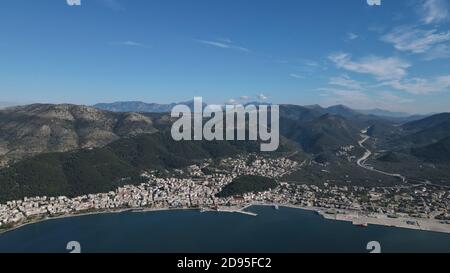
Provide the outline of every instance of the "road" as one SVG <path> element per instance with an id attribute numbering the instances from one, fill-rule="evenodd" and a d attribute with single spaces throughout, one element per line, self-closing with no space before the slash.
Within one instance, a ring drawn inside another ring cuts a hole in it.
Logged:
<path id="1" fill-rule="evenodd" d="M 368 148 L 364 146 L 364 143 L 368 141 L 370 137 L 367 133 L 367 129 L 362 131 L 361 130 L 361 134 L 362 140 L 358 141 L 359 146 L 366 150 L 364 154 L 361 158 L 357 160 L 357 164 L 358 166 L 367 170 L 385 175 L 398 178 L 402 180 L 403 183 L 406 183 L 407 181 L 406 177 L 401 175 L 402 174 L 394 174 L 379 170 L 365 164 L 372 154 L 372 153 Z"/>
<path id="2" fill-rule="evenodd" d="M 366 148 L 363 144 L 371 138 L 367 135 L 362 134 L 363 139 L 362 140 L 358 142 L 359 146 L 365 149 L 366 151 L 363 156 L 359 159 L 357 161 L 358 166 L 362 167 L 363 168 L 367 169 L 370 168 L 366 166 L 365 163 L 372 154 L 372 152 Z"/>

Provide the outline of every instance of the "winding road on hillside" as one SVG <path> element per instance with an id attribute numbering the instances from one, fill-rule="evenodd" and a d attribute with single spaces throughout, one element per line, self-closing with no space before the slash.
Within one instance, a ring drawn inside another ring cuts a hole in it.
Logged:
<path id="1" fill-rule="evenodd" d="M 364 146 L 364 143 L 368 141 L 371 137 L 367 134 L 368 129 L 361 131 L 361 135 L 362 139 L 358 142 L 359 146 L 366 150 L 364 154 L 361 158 L 357 160 L 357 164 L 358 166 L 367 170 L 385 175 L 398 178 L 402 180 L 403 183 L 406 183 L 407 181 L 406 177 L 405 177 L 400 174 L 394 174 L 379 170 L 378 170 L 373 167 L 369 166 L 365 164 L 372 154 L 372 153 L 368 148 Z"/>

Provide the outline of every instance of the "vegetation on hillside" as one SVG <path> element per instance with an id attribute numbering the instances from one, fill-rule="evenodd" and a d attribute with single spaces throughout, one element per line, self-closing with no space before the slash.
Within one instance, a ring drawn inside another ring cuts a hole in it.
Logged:
<path id="1" fill-rule="evenodd" d="M 236 155 L 241 153 L 257 151 L 259 144 L 255 142 L 223 142 L 189 141 L 176 142 L 165 132 L 153 134 L 145 134 L 134 137 L 124 138 L 104 147 L 90 150 L 81 150 L 74 152 L 44 154 L 23 160 L 9 167 L 0 170 L 0 202 L 19 199 L 31 196 L 57 196 L 61 195 L 76 196 L 91 193 L 107 192 L 125 184 L 134 184 L 141 183 L 140 174 L 142 170 L 159 170 L 175 168 L 182 168 L 208 158 L 217 158 Z"/>
<path id="2" fill-rule="evenodd" d="M 254 193 L 263 192 L 277 187 L 277 183 L 274 179 L 260 176 L 255 176 L 247 175 L 245 176 L 241 176 L 235 179 L 229 184 L 223 188 L 221 192 L 218 195 L 218 197 L 228 197 L 232 196 L 243 195 L 247 193 Z"/>

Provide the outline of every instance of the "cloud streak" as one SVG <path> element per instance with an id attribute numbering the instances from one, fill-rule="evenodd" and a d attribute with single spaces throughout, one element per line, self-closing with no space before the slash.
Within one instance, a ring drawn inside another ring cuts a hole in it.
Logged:
<path id="1" fill-rule="evenodd" d="M 450 88 L 450 75 L 441 76 L 435 77 L 431 79 L 417 78 L 408 79 L 400 81 L 389 81 L 382 84 L 382 85 L 389 86 L 395 89 L 407 92 L 412 94 L 419 95 L 424 95 L 432 93 L 439 92 L 448 91 Z"/>
<path id="2" fill-rule="evenodd" d="M 448 20 L 450 15 L 448 4 L 447 5 L 446 0 L 423 0 L 422 4 L 420 8 L 421 21 L 426 24 L 433 24 L 440 23 L 444 22 Z"/>
<path id="3" fill-rule="evenodd" d="M 377 108 L 389 110 L 399 110 L 404 111 L 406 108 L 411 106 L 414 101 L 413 99 L 405 98 L 397 95 L 391 92 L 385 91 L 373 94 L 366 93 L 360 90 L 351 90 L 335 88 L 320 88 L 321 94 L 319 95 L 323 98 L 322 102 L 325 106 L 329 106 L 339 104 L 345 105 L 355 109 L 372 109 Z"/>
<path id="4" fill-rule="evenodd" d="M 113 45 L 119 46 L 134 47 L 146 48 L 150 48 L 151 47 L 147 45 L 142 43 L 129 40 L 128 41 L 116 42 L 110 43 Z"/>
<path id="5" fill-rule="evenodd" d="M 369 56 L 356 61 L 352 60 L 351 56 L 346 53 L 337 53 L 329 56 L 330 60 L 335 63 L 338 68 L 344 69 L 352 72 L 371 75 L 375 77 L 379 80 L 388 80 L 399 79 L 404 78 L 407 74 L 407 70 L 411 65 L 407 62 L 401 59 L 394 57 L 390 57 L 386 58 L 375 56 Z"/>
<path id="6" fill-rule="evenodd" d="M 342 87 L 347 89 L 360 90 L 363 88 L 361 83 L 357 81 L 353 80 L 348 76 L 347 75 L 343 75 L 343 76 L 334 77 L 330 78 L 329 83 L 329 85 L 335 86 Z"/>
<path id="7" fill-rule="evenodd" d="M 359 36 L 357 34 L 350 32 L 348 33 L 347 34 L 347 39 L 350 40 L 355 40 L 359 38 Z"/>
<path id="8" fill-rule="evenodd" d="M 234 44 L 231 40 L 227 39 L 220 39 L 218 40 L 196 40 L 197 42 L 210 46 L 224 49 L 228 49 L 240 51 L 245 52 L 249 52 L 251 51 L 247 48 L 240 46 Z"/>
<path id="9" fill-rule="evenodd" d="M 410 52 L 416 54 L 425 54 L 427 60 L 450 57 L 448 47 L 448 46 L 443 43 L 450 41 L 450 31 L 444 32 L 440 32 L 436 29 L 424 30 L 409 26 L 403 26 L 392 29 L 392 31 L 382 36 L 381 40 L 394 46 L 397 50 L 401 51 Z"/>
<path id="10" fill-rule="evenodd" d="M 289 76 L 292 78 L 297 79 L 303 79 L 305 78 L 301 75 L 293 73 L 292 72 Z"/>

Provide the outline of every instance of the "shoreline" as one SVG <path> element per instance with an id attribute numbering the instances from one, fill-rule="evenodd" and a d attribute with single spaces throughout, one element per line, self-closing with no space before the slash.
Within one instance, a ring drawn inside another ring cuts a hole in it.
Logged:
<path id="1" fill-rule="evenodd" d="M 288 204 L 264 204 L 255 203 L 246 207 L 257 206 L 268 206 L 272 207 L 276 206 L 315 212 L 326 220 L 349 222 L 356 226 L 366 227 L 369 225 L 390 227 L 408 229 L 413 230 L 433 232 L 450 234 L 450 224 L 446 224 L 439 220 L 433 219 L 415 218 L 411 217 L 407 218 L 401 217 L 395 218 L 391 218 L 386 215 L 380 214 L 374 214 L 370 216 L 366 215 L 361 215 L 354 211 L 338 209 L 334 209 L 314 207 L 305 207 Z"/>
<path id="2" fill-rule="evenodd" d="M 401 217 L 395 218 L 391 218 L 386 215 L 380 214 L 375 214 L 370 216 L 366 215 L 361 215 L 356 211 L 345 210 L 314 207 L 305 207 L 291 204 L 263 203 L 254 202 L 240 206 L 223 206 L 216 209 L 187 207 L 173 208 L 127 208 L 86 212 L 50 217 L 49 216 L 31 220 L 17 225 L 8 229 L 0 230 L 0 236 L 7 233 L 12 232 L 26 226 L 53 220 L 94 215 L 108 214 L 133 213 L 145 213 L 171 211 L 186 211 L 191 210 L 200 212 L 239 213 L 248 216 L 257 217 L 257 214 L 246 210 L 246 209 L 259 206 L 264 207 L 273 207 L 277 209 L 280 207 L 303 210 L 317 213 L 320 216 L 325 220 L 339 221 L 344 222 L 349 222 L 356 226 L 366 227 L 369 225 L 390 227 L 406 229 L 450 234 L 450 224 L 446 224 L 439 220 L 419 218 L 405 218 Z"/>
<path id="3" fill-rule="evenodd" d="M 94 211 L 88 212 L 74 213 L 65 215 L 57 216 L 48 216 L 35 219 L 27 222 L 21 223 L 16 226 L 6 229 L 0 230 L 0 236 L 6 233 L 14 231 L 26 226 L 54 220 L 69 218 L 81 217 L 86 216 L 108 214 L 117 214 L 130 212 L 131 213 L 144 213 L 149 212 L 172 211 L 197 210 L 201 210 L 201 208 L 125 208 L 121 209 L 115 209 Z"/>

